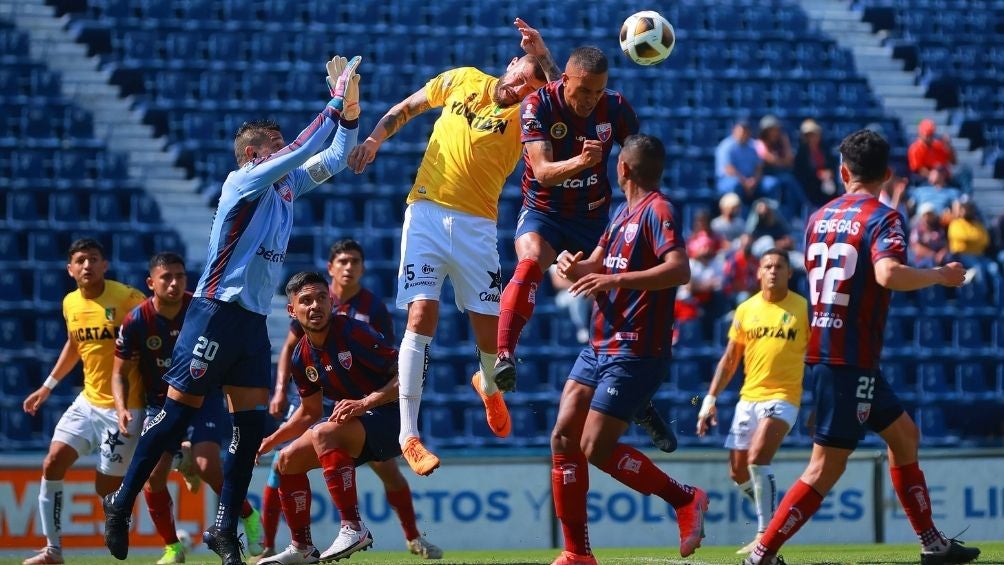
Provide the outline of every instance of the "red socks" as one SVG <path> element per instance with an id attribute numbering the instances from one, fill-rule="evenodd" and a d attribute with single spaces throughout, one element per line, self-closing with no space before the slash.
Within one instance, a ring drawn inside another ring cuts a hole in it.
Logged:
<path id="1" fill-rule="evenodd" d="M 941 541 L 941 536 L 934 526 L 932 518 L 932 508 L 924 474 L 920 469 L 917 461 L 900 467 L 890 466 L 890 474 L 893 487 L 911 525 L 925 546 Z"/>
<path id="2" fill-rule="evenodd" d="M 158 533 L 164 541 L 165 545 L 169 545 L 178 542 L 176 527 L 173 514 L 173 503 L 169 492 L 166 488 L 157 492 L 152 492 L 146 489 L 143 490 L 144 495 L 149 511 L 152 520 Z"/>
<path id="3" fill-rule="evenodd" d="M 553 496 L 556 514 L 562 526 L 566 550 L 579 555 L 591 555 L 588 538 L 587 521 L 587 495 L 589 486 L 588 465 L 585 455 L 579 451 L 572 454 L 553 454 L 551 475 Z"/>
<path id="4" fill-rule="evenodd" d="M 413 540 L 421 535 L 417 527 L 416 518 L 412 496 L 409 488 L 406 486 L 404 489 L 396 491 L 386 491 L 386 495 L 389 503 L 394 509 L 399 518 L 406 540 Z"/>
<path id="5" fill-rule="evenodd" d="M 682 485 L 662 471 L 645 455 L 632 447 L 622 444 L 618 444 L 610 458 L 603 464 L 599 468 L 630 488 L 645 495 L 655 494 L 676 508 L 681 508 L 693 500 L 693 489 L 688 486 Z"/>
<path id="6" fill-rule="evenodd" d="M 283 514 L 290 529 L 292 540 L 302 546 L 312 545 L 310 526 L 311 520 L 310 516 L 311 492 L 307 474 L 282 474 L 279 478 L 279 493 Z"/>
<path id="7" fill-rule="evenodd" d="M 526 323 L 532 315 L 534 309 L 537 290 L 542 279 L 543 275 L 536 261 L 529 259 L 523 259 L 518 262 L 514 274 L 501 295 L 499 324 L 497 341 L 498 353 L 510 355 L 514 352 L 521 332 Z"/>
<path id="8" fill-rule="evenodd" d="M 275 536 L 277 532 L 278 524 L 281 513 L 281 503 L 278 489 L 267 484 L 263 491 L 262 502 L 263 542 L 265 547 L 275 548 Z"/>
<path id="9" fill-rule="evenodd" d="M 758 555 L 775 555 L 783 544 L 799 530 L 820 507 L 824 497 L 809 485 L 801 480 L 797 480 L 778 505 L 774 515 L 754 552 Z"/>
<path id="10" fill-rule="evenodd" d="M 355 462 L 346 450 L 335 448 L 320 454 L 318 458 L 323 470 L 323 477 L 331 497 L 341 516 L 341 520 L 345 522 L 357 522 L 361 521 L 358 504 L 358 499 L 355 481 Z"/>
<path id="11" fill-rule="evenodd" d="M 242 508 L 240 515 L 242 519 L 246 518 L 250 516 L 254 510 L 254 509 L 246 498 L 243 503 Z"/>

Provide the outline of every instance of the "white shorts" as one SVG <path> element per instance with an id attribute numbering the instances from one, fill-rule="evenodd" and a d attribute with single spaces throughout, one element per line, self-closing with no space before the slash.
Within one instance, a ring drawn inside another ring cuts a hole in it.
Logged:
<path id="1" fill-rule="evenodd" d="M 798 407 L 784 400 L 776 399 L 758 402 L 753 402 L 741 400 L 737 403 L 732 423 L 724 446 L 729 449 L 742 450 L 748 450 L 760 422 L 767 418 L 775 418 L 784 421 L 788 426 L 788 432 L 793 427 L 798 415 Z"/>
<path id="2" fill-rule="evenodd" d="M 456 303 L 461 312 L 468 310 L 485 315 L 498 316 L 502 289 L 500 262 L 497 247 L 497 227 L 495 221 L 446 208 L 428 201 L 417 201 L 406 209 L 402 235 L 397 297 L 397 308 L 405 309 L 413 301 L 422 299 L 439 301 L 445 277 L 450 277 L 454 290 Z"/>
<path id="3" fill-rule="evenodd" d="M 142 428 L 144 417 L 143 411 L 139 409 L 129 410 L 133 417 L 129 429 L 129 437 L 123 436 L 118 430 L 117 414 L 115 408 L 98 408 L 93 405 L 80 393 L 59 420 L 54 430 L 52 440 L 64 443 L 75 449 L 79 456 L 86 456 L 96 450 L 100 453 L 97 469 L 100 473 L 111 476 L 124 476 L 135 450 Z"/>

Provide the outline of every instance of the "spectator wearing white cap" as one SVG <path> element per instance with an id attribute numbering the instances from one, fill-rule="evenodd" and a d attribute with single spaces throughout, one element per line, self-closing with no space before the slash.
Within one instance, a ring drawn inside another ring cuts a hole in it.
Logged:
<path id="1" fill-rule="evenodd" d="M 740 237 L 745 233 L 745 229 L 746 223 L 741 216 L 741 201 L 738 195 L 734 193 L 727 193 L 722 195 L 719 201 L 719 206 L 720 214 L 712 220 L 710 225 L 711 231 L 723 240 L 729 242 L 730 247 L 736 248 Z"/>
<path id="2" fill-rule="evenodd" d="M 801 217 L 803 205 L 807 202 L 803 189 L 793 175 L 795 155 L 788 135 L 779 119 L 770 113 L 760 119 L 758 137 L 754 144 L 758 154 L 763 162 L 763 178 L 762 183 L 766 186 L 774 186 L 771 190 L 777 194 L 780 201 L 781 210 L 790 217 Z"/>

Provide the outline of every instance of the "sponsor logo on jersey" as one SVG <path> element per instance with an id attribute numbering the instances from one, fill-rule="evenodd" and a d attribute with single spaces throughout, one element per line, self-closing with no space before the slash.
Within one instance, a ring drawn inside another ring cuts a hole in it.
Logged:
<path id="1" fill-rule="evenodd" d="M 422 273 L 427 275 L 430 274 L 434 273 L 435 269 L 434 267 L 428 264 L 423 264 L 422 269 Z"/>
<path id="2" fill-rule="evenodd" d="M 835 315 L 825 314 L 827 313 L 820 314 L 814 313 L 812 321 L 810 325 L 817 328 L 828 328 L 841 329 L 844 324 L 843 319 Z"/>
<path id="3" fill-rule="evenodd" d="M 639 337 L 639 332 L 615 332 L 614 336 L 614 340 L 621 341 L 638 341 Z"/>
<path id="4" fill-rule="evenodd" d="M 197 380 L 201 378 L 206 374 L 208 367 L 208 363 L 205 362 L 198 359 L 192 359 L 189 370 L 192 377 Z"/>
<path id="5" fill-rule="evenodd" d="M 486 271 L 490 279 L 490 283 L 487 291 L 480 293 L 479 297 L 482 302 L 489 302 L 500 303 L 500 298 L 502 279 L 501 271 L 499 268 L 496 272 Z M 498 289 L 495 291 L 492 289 Z"/>
<path id="6" fill-rule="evenodd" d="M 627 225 L 624 229 L 624 241 L 628 244 L 632 243 L 636 236 L 638 231 L 639 223 L 632 223 Z"/>
<path id="7" fill-rule="evenodd" d="M 601 142 L 605 143 L 611 139 L 612 133 L 612 127 L 610 123 L 604 122 L 596 125 L 596 133 L 598 137 Z"/>
<path id="8" fill-rule="evenodd" d="M 82 327 L 71 330 L 77 342 L 104 340 L 109 339 L 107 340 L 115 339 L 112 329 L 108 327 Z"/>
<path id="9" fill-rule="evenodd" d="M 859 402 L 857 405 L 856 415 L 859 423 L 864 424 L 868 419 L 870 415 L 871 403 L 863 402 Z"/>
<path id="10" fill-rule="evenodd" d="M 283 263 L 286 256 L 286 250 L 281 250 L 267 249 L 260 245 L 255 254 L 262 257 L 266 261 L 274 263 Z"/>
<path id="11" fill-rule="evenodd" d="M 593 174 L 584 179 L 574 178 L 567 179 L 559 185 L 563 188 L 582 188 L 595 185 L 599 182 L 599 174 Z"/>
<path id="12" fill-rule="evenodd" d="M 556 122 L 551 126 L 550 131 L 550 135 L 555 139 L 563 139 L 567 135 L 568 131 L 567 125 L 562 122 Z"/>
<path id="13" fill-rule="evenodd" d="M 159 350 L 162 346 L 162 339 L 158 336 L 154 335 L 147 338 L 145 343 L 147 348 L 150 350 Z"/>
<path id="14" fill-rule="evenodd" d="M 526 106 L 522 117 L 526 119 L 531 119 L 535 118 L 534 107 L 533 103 L 528 103 Z"/>
<path id="15" fill-rule="evenodd" d="M 319 378 L 319 374 L 316 368 L 312 366 L 308 366 L 305 370 L 305 374 L 308 381 L 313 382 L 317 382 Z"/>
<path id="16" fill-rule="evenodd" d="M 610 255 L 605 258 L 603 263 L 606 268 L 613 269 L 626 269 L 628 265 L 628 259 L 619 255 Z"/>
<path id="17" fill-rule="evenodd" d="M 486 116 L 478 116 L 471 106 L 478 95 L 473 92 L 464 102 L 454 101 L 450 107 L 450 112 L 465 119 L 472 130 L 485 132 L 496 133 L 503 135 L 508 124 L 508 120 Z"/>
<path id="18" fill-rule="evenodd" d="M 155 363 L 158 368 L 163 368 L 167 369 L 171 367 L 172 363 L 172 357 L 162 358 L 158 357 L 155 359 Z"/>
<path id="19" fill-rule="evenodd" d="M 747 340 L 751 341 L 756 339 L 765 337 L 769 338 L 782 339 L 789 341 L 794 341 L 797 337 L 797 330 L 792 328 L 761 326 L 749 329 L 744 332 Z"/>
<path id="20" fill-rule="evenodd" d="M 338 353 L 337 357 L 340 364 L 343 368 L 347 370 L 351 369 L 353 360 L 352 355 L 350 351 L 343 351 Z"/>
<path id="21" fill-rule="evenodd" d="M 106 320 L 110 321 L 114 321 L 116 312 L 116 309 L 113 307 L 108 307 L 106 308 L 105 309 L 105 316 Z"/>
<path id="22" fill-rule="evenodd" d="M 288 202 L 292 202 L 292 192 L 290 188 L 287 184 L 283 184 L 276 187 L 276 190 L 284 201 Z"/>

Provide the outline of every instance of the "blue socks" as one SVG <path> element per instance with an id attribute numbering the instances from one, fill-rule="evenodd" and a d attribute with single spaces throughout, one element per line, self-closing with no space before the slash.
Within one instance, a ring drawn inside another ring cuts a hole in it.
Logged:
<path id="1" fill-rule="evenodd" d="M 131 510 L 137 497 L 162 455 L 166 452 L 172 453 L 177 450 L 192 418 L 198 409 L 178 402 L 170 398 L 166 398 L 163 408 L 155 417 L 145 424 L 132 460 L 120 487 L 114 496 L 113 506 Z"/>
<path id="2" fill-rule="evenodd" d="M 233 437 L 225 453 L 223 465 L 224 479 L 219 498 L 219 505 L 216 517 L 215 526 L 223 531 L 236 532 L 237 526 L 252 474 L 256 455 L 263 437 L 268 414 L 265 408 L 233 413 Z"/>

